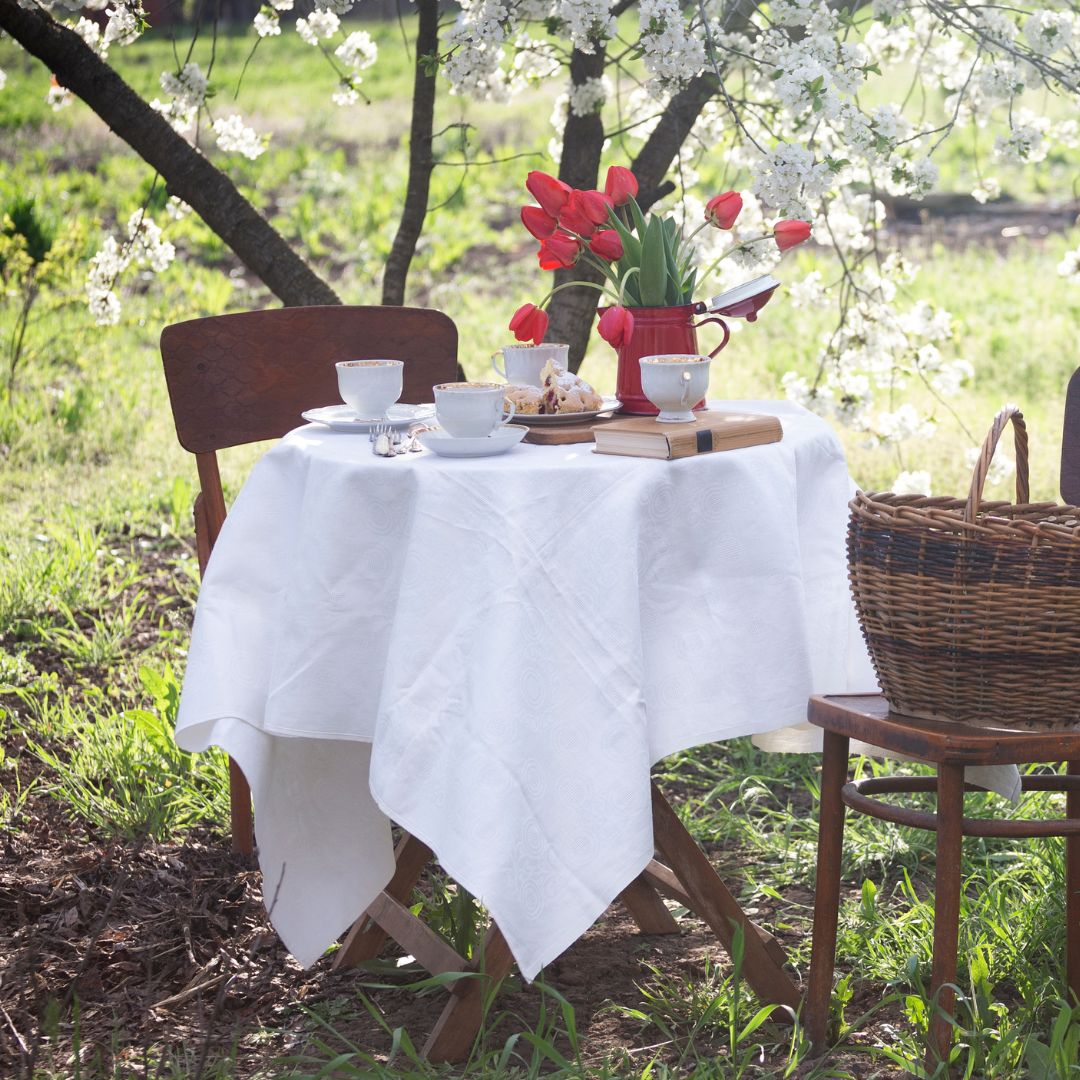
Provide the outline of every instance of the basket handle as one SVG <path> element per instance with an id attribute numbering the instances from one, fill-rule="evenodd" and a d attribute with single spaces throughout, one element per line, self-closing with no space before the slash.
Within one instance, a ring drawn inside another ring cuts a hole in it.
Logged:
<path id="1" fill-rule="evenodd" d="M 1027 428 L 1020 407 L 1008 404 L 997 414 L 981 449 L 975 468 L 964 513 L 965 522 L 975 524 L 987 475 L 1001 435 L 1009 422 L 1013 422 L 1016 464 L 1016 504 L 1025 504 L 1029 502 L 1029 473 Z"/>

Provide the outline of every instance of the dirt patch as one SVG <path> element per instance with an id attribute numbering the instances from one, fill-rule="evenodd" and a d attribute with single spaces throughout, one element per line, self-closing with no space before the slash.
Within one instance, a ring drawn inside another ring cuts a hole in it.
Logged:
<path id="1" fill-rule="evenodd" d="M 384 1058 L 391 1045 L 390 1029 L 403 1027 L 420 1047 L 446 999 L 442 990 L 421 997 L 407 986 L 365 990 L 376 1012 L 370 1015 L 358 998 L 368 984 L 417 980 L 421 973 L 393 967 L 393 951 L 382 971 L 333 972 L 329 957 L 303 972 L 285 951 L 265 916 L 259 874 L 231 856 L 220 837 L 193 837 L 183 844 L 111 844 L 63 818 L 56 801 L 41 797 L 28 804 L 21 830 L 4 836 L 0 865 L 0 1076 L 30 1076 L 34 1065 L 69 1071 L 76 1034 L 84 1073 L 145 1075 L 146 1064 L 169 1056 L 186 1061 L 189 1070 L 235 1052 L 238 1076 L 252 1075 L 273 1054 L 304 1054 L 314 1033 L 339 1050 L 352 1043 Z M 645 989 L 688 983 L 706 989 L 731 969 L 710 932 L 696 919 L 685 917 L 679 935 L 642 936 L 622 908 L 615 908 L 545 972 L 544 980 L 572 1003 L 585 1060 L 595 1064 L 614 1057 L 642 1064 L 655 1054 L 674 1065 L 684 1045 L 625 1011 L 643 1006 Z M 514 976 L 506 981 L 493 1009 L 500 1018 L 487 1033 L 489 1045 L 499 1045 L 515 1031 L 535 1029 L 542 1009 L 559 1011 L 556 1002 Z M 710 1026 L 694 1036 L 695 1052 L 704 1058 L 724 1053 L 725 1029 Z M 694 1019 L 684 1001 L 665 1018 L 677 1033 L 688 1034 Z M 846 1054 L 834 1064 L 865 1069 L 867 1059 Z M 807 927 L 779 935 L 790 946 Z M 762 907 L 759 918 L 770 926 L 772 911 Z M 774 1064 L 787 1060 L 781 1046 Z"/>

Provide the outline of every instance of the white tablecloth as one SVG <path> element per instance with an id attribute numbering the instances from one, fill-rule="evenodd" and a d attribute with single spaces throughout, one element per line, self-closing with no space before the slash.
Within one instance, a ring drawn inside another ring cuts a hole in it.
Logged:
<path id="1" fill-rule="evenodd" d="M 478 897 L 497 920 L 525 977 L 531 978 L 582 934 L 652 857 L 649 769 L 659 758 L 697 744 L 800 724 L 811 692 L 863 692 L 876 688 L 849 604 L 843 539 L 851 485 L 838 441 L 826 423 L 790 403 L 737 403 L 727 407 L 780 414 L 785 438 L 777 444 L 671 462 L 595 455 L 590 446 L 520 446 L 504 456 L 464 461 L 412 454 L 390 460 L 372 457 L 367 439 L 310 426 L 293 431 L 261 458 L 236 501 L 215 548 L 200 594 L 176 735 L 185 750 L 221 745 L 239 762 L 252 786 L 266 901 L 283 942 L 304 966 L 313 962 L 385 887 L 393 868 L 389 818 L 430 845 L 447 872 Z"/>

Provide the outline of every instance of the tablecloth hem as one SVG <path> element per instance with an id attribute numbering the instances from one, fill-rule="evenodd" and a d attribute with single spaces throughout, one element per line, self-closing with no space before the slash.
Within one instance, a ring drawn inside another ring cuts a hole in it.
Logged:
<path id="1" fill-rule="evenodd" d="M 426 830 L 412 828 L 409 822 L 391 810 L 379 793 L 372 787 L 371 794 L 379 809 L 391 820 L 410 835 L 414 836 L 432 850 L 435 858 L 452 879 L 475 896 L 485 908 L 504 936 L 517 965 L 519 972 L 526 982 L 531 983 L 547 964 L 555 960 L 589 930 L 613 904 L 622 891 L 644 870 L 654 856 L 651 844 L 649 852 L 608 900 L 598 902 L 598 906 L 587 919 L 583 916 L 573 928 L 558 935 L 550 935 L 552 943 L 543 955 L 515 946 L 515 936 L 499 918 L 497 911 L 486 902 L 481 892 L 472 888 L 468 880 L 469 874 L 462 875 L 455 859 L 446 859 L 439 854 L 436 844 L 425 834 Z"/>

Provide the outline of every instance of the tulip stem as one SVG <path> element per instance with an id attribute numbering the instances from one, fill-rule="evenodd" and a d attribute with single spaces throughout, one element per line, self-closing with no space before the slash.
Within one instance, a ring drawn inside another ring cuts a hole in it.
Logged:
<path id="1" fill-rule="evenodd" d="M 555 294 L 565 289 L 575 287 L 587 287 L 595 289 L 600 292 L 609 295 L 613 295 L 607 287 L 607 286 L 585 280 L 575 280 L 566 282 L 551 289 L 540 302 L 537 306 L 542 309 Z"/>

